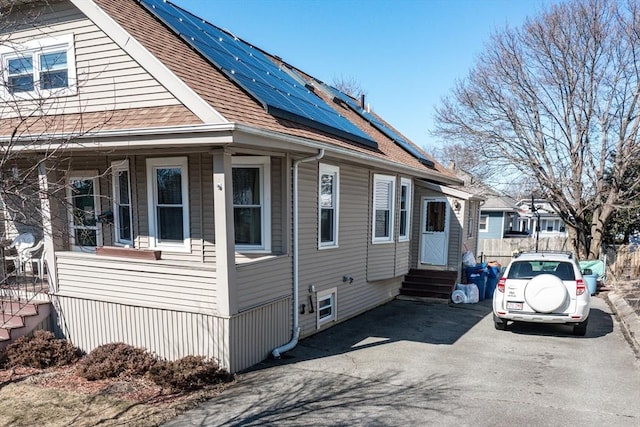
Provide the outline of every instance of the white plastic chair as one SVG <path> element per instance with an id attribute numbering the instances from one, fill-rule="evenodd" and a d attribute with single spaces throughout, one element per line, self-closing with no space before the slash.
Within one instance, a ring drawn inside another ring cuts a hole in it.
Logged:
<path id="1" fill-rule="evenodd" d="M 36 262 L 38 266 L 38 274 L 41 279 L 43 275 L 43 262 L 44 250 L 42 251 L 43 253 L 35 258 L 33 258 L 33 254 L 40 250 L 44 245 L 44 240 L 42 240 L 34 246 L 28 247 L 23 250 L 18 252 L 18 269 L 21 273 L 25 271 L 25 266 L 28 265 L 31 271 L 32 267 L 31 262 Z"/>
<path id="2" fill-rule="evenodd" d="M 31 257 L 31 253 L 35 250 L 30 249 L 34 247 L 35 239 L 32 233 L 22 233 L 15 238 L 7 248 L 15 248 L 17 254 L 13 256 L 5 256 L 5 260 L 12 260 L 14 264 L 16 271 L 20 273 L 23 272 L 24 265 L 26 261 L 25 255 L 29 258 Z M 40 247 L 45 243 L 41 241 L 42 245 Z M 25 252 L 29 250 L 29 252 Z"/>

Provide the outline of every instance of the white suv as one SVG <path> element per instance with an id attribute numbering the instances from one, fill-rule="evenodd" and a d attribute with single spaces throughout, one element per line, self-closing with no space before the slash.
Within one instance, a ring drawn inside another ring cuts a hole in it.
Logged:
<path id="1" fill-rule="evenodd" d="M 545 323 L 561 323 L 573 325 L 573 335 L 585 336 L 590 308 L 590 296 L 578 265 L 573 254 L 562 252 L 525 252 L 514 257 L 499 280 L 493 298 L 493 313 L 495 329 L 505 330 L 509 321 Z"/>

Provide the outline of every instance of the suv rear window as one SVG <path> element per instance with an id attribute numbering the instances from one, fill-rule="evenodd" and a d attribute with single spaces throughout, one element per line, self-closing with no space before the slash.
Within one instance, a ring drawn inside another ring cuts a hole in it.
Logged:
<path id="1" fill-rule="evenodd" d="M 507 278 L 510 279 L 518 279 L 531 278 L 541 274 L 551 274 L 556 276 L 562 280 L 569 281 L 575 280 L 574 268 L 572 264 L 567 262 L 553 261 L 516 261 L 511 264 Z"/>

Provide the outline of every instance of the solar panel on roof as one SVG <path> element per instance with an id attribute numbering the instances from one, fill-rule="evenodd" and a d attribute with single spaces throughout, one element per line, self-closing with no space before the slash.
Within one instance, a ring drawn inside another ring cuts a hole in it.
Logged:
<path id="1" fill-rule="evenodd" d="M 165 0 L 137 0 L 148 10 L 259 102 L 273 116 L 299 123 L 372 148 L 377 148 L 377 143 L 365 133 L 308 89 L 282 70 L 258 49 L 232 35 Z"/>
<path id="2" fill-rule="evenodd" d="M 350 109 L 351 109 L 365 119 L 373 126 L 391 139 L 397 144 L 414 157 L 418 159 L 421 163 L 429 167 L 435 167 L 434 163 L 402 137 L 380 120 L 374 115 L 364 110 L 354 99 L 337 89 L 321 83 L 334 97 L 348 105 Z"/>

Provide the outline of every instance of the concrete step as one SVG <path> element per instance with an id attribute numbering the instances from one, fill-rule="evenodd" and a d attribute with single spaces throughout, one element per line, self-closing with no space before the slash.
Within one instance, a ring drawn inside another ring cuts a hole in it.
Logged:
<path id="1" fill-rule="evenodd" d="M 10 329 L 24 327 L 24 316 L 20 315 L 13 315 L 4 313 L 0 313 L 0 327 Z"/>
<path id="2" fill-rule="evenodd" d="M 29 315 L 34 315 L 38 313 L 38 303 L 25 303 L 17 301 L 5 300 L 0 300 L 0 313 L 12 314 Z"/>
<path id="3" fill-rule="evenodd" d="M 20 314 L 15 315 L 11 315 L 7 313 L 0 313 L 0 350 L 4 350 L 15 339 L 28 334 L 41 324 L 51 313 L 51 303 L 38 301 L 31 304 L 31 308 L 24 307 L 24 312 L 20 310 Z"/>

